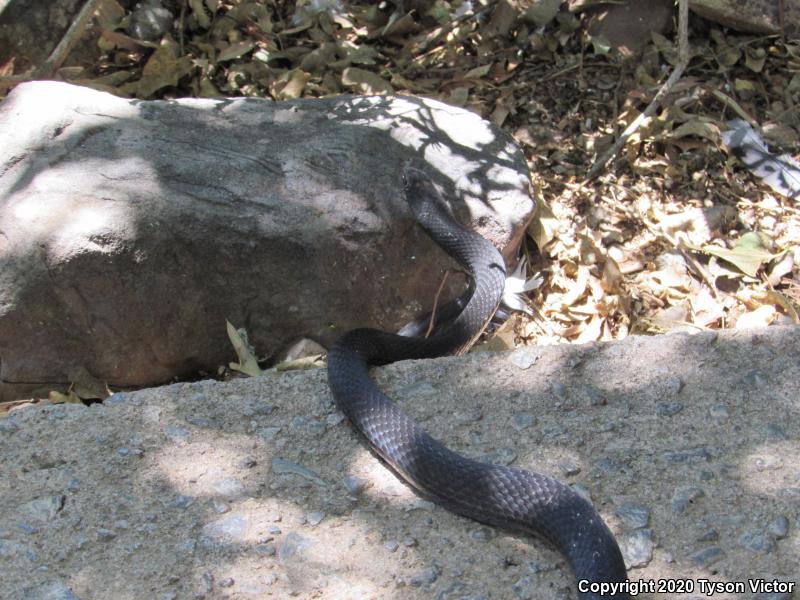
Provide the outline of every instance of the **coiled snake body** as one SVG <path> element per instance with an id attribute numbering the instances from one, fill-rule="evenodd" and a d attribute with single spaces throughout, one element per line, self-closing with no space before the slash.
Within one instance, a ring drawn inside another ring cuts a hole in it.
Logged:
<path id="1" fill-rule="evenodd" d="M 372 329 L 357 329 L 345 334 L 331 348 L 328 358 L 328 379 L 335 401 L 377 454 L 422 495 L 456 513 L 493 526 L 543 537 L 555 546 L 568 560 L 579 582 L 584 581 L 578 592 L 579 598 L 629 598 L 626 592 L 608 595 L 588 591 L 588 583 L 620 583 L 626 580 L 624 561 L 613 535 L 590 503 L 567 486 L 548 476 L 515 468 L 493 465 L 472 460 L 450 450 L 429 435 L 378 389 L 369 376 L 369 367 L 407 359 L 427 358 L 465 351 L 482 331 L 499 304 L 505 281 L 504 259 L 490 242 L 454 221 L 427 175 L 418 169 L 407 167 L 404 172 L 405 196 L 418 222 L 439 245 L 470 272 L 475 290 L 458 317 L 430 338 L 407 337 Z"/>

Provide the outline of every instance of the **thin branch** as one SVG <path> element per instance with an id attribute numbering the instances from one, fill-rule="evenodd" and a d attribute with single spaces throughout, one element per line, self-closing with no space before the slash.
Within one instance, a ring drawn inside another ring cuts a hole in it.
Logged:
<path id="1" fill-rule="evenodd" d="M 604 153 L 594 164 L 587 175 L 587 179 L 594 179 L 611 159 L 618 154 L 632 134 L 636 132 L 645 120 L 654 114 L 665 97 L 679 80 L 689 61 L 688 26 L 688 0 L 678 0 L 679 8 L 678 31 L 678 62 L 667 80 L 644 111 L 625 129 L 615 144 Z"/>
<path id="2" fill-rule="evenodd" d="M 445 284 L 448 278 L 449 270 L 446 270 L 440 283 L 434 298 L 433 304 L 433 308 L 431 313 L 429 325 L 424 337 L 429 337 L 433 331 L 436 319 L 436 312 L 439 305 L 439 300 Z"/>
<path id="3" fill-rule="evenodd" d="M 752 127 L 758 127 L 757 121 L 749 114 L 733 99 L 719 90 L 713 89 L 711 92 L 713 96 L 736 113 L 741 118 L 748 122 Z"/>
<path id="4" fill-rule="evenodd" d="M 30 73 L 26 75 L 16 75 L 0 76 L 0 91 L 2 91 L 9 87 L 13 86 L 29 81 L 37 79 L 34 73 Z"/>
<path id="5" fill-rule="evenodd" d="M 78 41 L 102 0 L 87 0 L 58 44 L 45 61 L 40 65 L 25 74 L 5 76 L 0 76 L 0 92 L 7 88 L 21 83 L 43 79 L 50 79 L 61 66 L 74 46 Z"/>
<path id="6" fill-rule="evenodd" d="M 69 53 L 84 32 L 86 27 L 96 10 L 100 0 L 87 0 L 64 35 L 59 43 L 50 55 L 35 72 L 38 77 L 50 78 L 58 70 L 66 59 Z"/>

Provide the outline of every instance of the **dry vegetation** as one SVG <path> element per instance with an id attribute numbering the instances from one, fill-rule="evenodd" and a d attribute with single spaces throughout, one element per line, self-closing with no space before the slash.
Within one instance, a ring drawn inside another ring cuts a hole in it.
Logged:
<path id="1" fill-rule="evenodd" d="M 619 338 L 629 334 L 672 330 L 761 326 L 776 322 L 797 323 L 800 306 L 800 204 L 771 191 L 724 149 L 720 136 L 730 118 L 741 117 L 759 125 L 771 149 L 797 156 L 800 149 L 800 40 L 738 34 L 693 17 L 690 27 L 691 57 L 688 68 L 663 105 L 627 143 L 621 156 L 596 180 L 585 179 L 595 157 L 644 109 L 677 60 L 673 40 L 655 34 L 640 55 L 626 59 L 603 39 L 587 36 L 583 15 L 563 7 L 543 22 L 505 2 L 445 1 L 383 3 L 336 0 L 279 1 L 197 0 L 162 2 L 175 18 L 150 42 L 132 37 L 130 3 L 102 0 L 89 32 L 58 74 L 61 78 L 125 96 L 144 98 L 251 96 L 283 100 L 348 93 L 425 95 L 471 109 L 503 127 L 519 142 L 527 157 L 539 208 L 522 252 L 526 258 L 530 314 L 515 316 L 501 328 L 500 343 L 539 343 Z"/>

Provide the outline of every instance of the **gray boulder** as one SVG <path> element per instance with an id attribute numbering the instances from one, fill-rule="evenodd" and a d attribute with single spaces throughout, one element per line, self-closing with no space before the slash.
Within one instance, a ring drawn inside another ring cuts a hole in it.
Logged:
<path id="1" fill-rule="evenodd" d="M 782 33 L 789 36 L 793 36 L 800 32 L 800 0 L 749 0 L 745 3 L 741 0 L 690 0 L 690 7 L 694 12 L 705 18 L 736 30 L 764 34 L 775 34 Z"/>
<path id="2" fill-rule="evenodd" d="M 504 250 L 507 260 L 518 245 L 533 209 L 525 160 L 508 135 L 472 113 L 431 100 L 406 97 L 346 97 L 278 103 L 254 98 L 140 102 L 58 82 L 35 82 L 18 86 L 0 105 L 0 399 L 10 399 L 57 387 L 79 366 L 115 386 L 148 386 L 202 370 L 212 371 L 233 358 L 224 320 L 247 329 L 258 354 L 269 357 L 301 335 L 326 344 L 356 325 L 393 329 L 428 307 L 448 260 L 415 224 L 402 195 L 401 171 L 409 159 L 421 160 L 453 202 L 454 212 Z"/>

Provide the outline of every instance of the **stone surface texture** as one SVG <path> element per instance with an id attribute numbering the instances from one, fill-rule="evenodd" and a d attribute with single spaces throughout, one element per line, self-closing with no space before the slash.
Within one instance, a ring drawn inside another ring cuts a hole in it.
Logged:
<path id="1" fill-rule="evenodd" d="M 419 498 L 368 452 L 332 403 L 324 371 L 314 370 L 221 383 L 202 381 L 121 394 L 94 406 L 61 405 L 22 407 L 0 421 L 0 549 L 3 599 L 283 598 L 423 600 L 438 599 L 575 599 L 573 576 L 561 557 L 540 540 L 499 531 L 453 515 Z M 629 338 L 620 342 L 526 348 L 495 354 L 473 352 L 465 357 L 400 363 L 373 371 L 380 386 L 436 437 L 464 454 L 549 473 L 586 492 L 620 540 L 632 580 L 652 581 L 664 591 L 638 598 L 797 599 L 799 592 L 751 594 L 750 578 L 796 585 L 800 576 L 800 327 L 774 327 L 758 331 Z M 746 592 L 701 593 L 702 580 L 748 586 Z"/>
<path id="2" fill-rule="evenodd" d="M 782 32 L 787 35 L 794 36 L 800 33 L 800 0 L 690 0 L 689 4 L 692 11 L 705 18 L 739 31 L 767 34 L 777 34 Z"/>
<path id="3" fill-rule="evenodd" d="M 260 356 L 271 356 L 302 336 L 327 345 L 342 332 L 361 325 L 393 330 L 431 305 L 444 268 L 454 265 L 415 223 L 403 196 L 402 169 L 411 160 L 425 166 L 450 200 L 456 215 L 513 257 L 533 211 L 525 159 L 508 135 L 472 113 L 434 101 L 408 97 L 342 97 L 281 103 L 258 99 L 131 101 L 85 88 L 54 82 L 36 82 L 18 86 L 0 106 L 0 400 L 18 397 L 63 385 L 78 366 L 115 386 L 152 385 L 200 371 L 212 372 L 234 358 L 224 321 L 246 329 Z M 451 276 L 451 294 L 464 283 Z"/>

